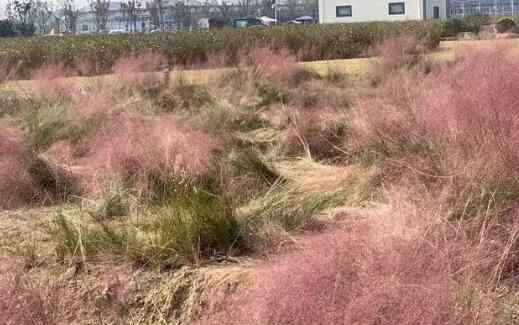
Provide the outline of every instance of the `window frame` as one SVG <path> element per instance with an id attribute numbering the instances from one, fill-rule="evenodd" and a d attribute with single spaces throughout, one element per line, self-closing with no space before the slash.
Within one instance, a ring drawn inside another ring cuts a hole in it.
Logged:
<path id="1" fill-rule="evenodd" d="M 336 6 L 336 18 L 352 17 L 352 5 L 339 5 L 341 6 Z M 339 15 L 339 10 L 344 8 L 349 9 L 349 15 Z"/>
<path id="2" fill-rule="evenodd" d="M 388 4 L 388 14 L 391 15 L 405 15 L 406 9 L 405 2 L 392 2 Z M 392 7 L 396 5 L 401 5 L 404 11 L 395 13 L 396 12 L 392 11 Z"/>

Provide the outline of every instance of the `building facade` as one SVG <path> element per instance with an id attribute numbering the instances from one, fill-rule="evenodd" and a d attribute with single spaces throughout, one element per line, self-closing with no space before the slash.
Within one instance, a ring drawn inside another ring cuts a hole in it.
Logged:
<path id="1" fill-rule="evenodd" d="M 450 0 L 449 7 L 449 14 L 453 17 L 462 17 L 478 15 L 489 16 L 515 16 L 519 15 L 519 0 Z"/>
<path id="2" fill-rule="evenodd" d="M 319 23 L 343 23 L 354 22 L 377 21 L 397 21 L 412 20 L 435 19 L 442 19 L 448 17 L 448 0 L 319 0 Z"/>
<path id="3" fill-rule="evenodd" d="M 114 30 L 143 32 L 151 30 L 151 18 L 149 10 L 140 5 L 135 10 L 134 18 L 130 19 L 122 8 L 122 3 L 114 1 L 109 3 L 109 8 L 107 13 L 105 31 L 110 31 Z M 80 9 L 76 22 L 76 32 L 79 34 L 83 34 L 92 33 L 97 31 L 96 20 L 95 13 L 87 6 Z"/>

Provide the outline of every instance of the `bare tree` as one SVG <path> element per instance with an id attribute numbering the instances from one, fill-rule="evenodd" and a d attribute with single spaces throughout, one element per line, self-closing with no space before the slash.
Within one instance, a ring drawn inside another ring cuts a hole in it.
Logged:
<path id="1" fill-rule="evenodd" d="M 287 17 L 285 17 L 289 20 L 295 19 L 297 15 L 298 6 L 299 6 L 298 0 L 287 0 L 286 3 L 286 7 L 287 13 L 286 11 Z"/>
<path id="2" fill-rule="evenodd" d="M 160 22 L 159 11 L 157 7 L 154 3 L 146 3 L 146 6 L 150 14 L 150 20 L 151 24 L 155 29 L 159 27 L 160 26 Z"/>
<path id="3" fill-rule="evenodd" d="M 253 1 L 251 0 L 238 0 L 237 3 L 239 10 L 240 15 L 243 16 L 247 16 L 251 14 L 253 10 L 252 9 Z"/>
<path id="4" fill-rule="evenodd" d="M 39 1 L 34 2 L 31 11 L 32 18 L 35 25 L 36 29 L 39 34 L 46 34 L 50 31 L 52 22 L 51 19 L 52 15 L 52 11 L 48 3 L 44 1 Z"/>
<path id="5" fill-rule="evenodd" d="M 108 21 L 110 4 L 110 0 L 90 0 L 89 6 L 94 16 L 95 22 L 96 31 L 98 32 L 106 30 L 107 23 Z"/>
<path id="6" fill-rule="evenodd" d="M 7 2 L 6 11 L 9 20 L 26 25 L 32 23 L 33 18 L 32 16 L 34 4 L 33 0 L 16 0 Z"/>
<path id="7" fill-rule="evenodd" d="M 74 0 L 64 0 L 61 6 L 63 11 L 63 18 L 64 22 L 65 32 L 75 34 L 77 30 L 77 20 L 79 16 L 79 11 L 76 7 Z"/>
<path id="8" fill-rule="evenodd" d="M 130 18 L 129 9 L 127 3 L 123 2 L 121 2 L 120 5 L 120 9 L 122 14 L 122 18 L 126 25 L 125 29 L 126 31 L 130 31 Z"/>
<path id="9" fill-rule="evenodd" d="M 33 0 L 14 0 L 7 3 L 6 9 L 6 13 L 9 20 L 14 23 L 15 28 L 17 33 L 25 36 L 34 34 L 35 29 L 34 22 L 34 4 Z"/>
<path id="10" fill-rule="evenodd" d="M 225 0 L 221 0 L 220 2 L 216 1 L 214 1 L 211 5 L 215 7 L 217 9 L 219 18 L 225 23 L 228 23 L 232 18 L 232 3 Z"/>
<path id="11" fill-rule="evenodd" d="M 162 0 L 154 0 L 155 6 L 157 7 L 159 22 L 159 29 L 162 31 L 164 31 L 165 26 L 164 21 L 164 5 Z"/>
<path id="12" fill-rule="evenodd" d="M 151 21 L 154 26 L 162 31 L 164 31 L 164 7 L 163 0 L 153 0 L 151 3 L 147 4 L 148 10 L 150 11 Z"/>
<path id="13" fill-rule="evenodd" d="M 303 0 L 303 10 L 305 15 L 308 15 L 315 19 L 318 17 L 318 0 Z"/>
<path id="14" fill-rule="evenodd" d="M 270 17 L 274 17 L 274 4 L 277 2 L 274 0 L 262 0 L 261 3 L 261 9 L 262 15 Z"/>
<path id="15" fill-rule="evenodd" d="M 188 5 L 183 1 L 177 1 L 175 4 L 174 9 L 173 7 L 174 11 L 175 20 L 179 29 L 189 29 L 191 26 L 191 13 L 190 6 Z"/>

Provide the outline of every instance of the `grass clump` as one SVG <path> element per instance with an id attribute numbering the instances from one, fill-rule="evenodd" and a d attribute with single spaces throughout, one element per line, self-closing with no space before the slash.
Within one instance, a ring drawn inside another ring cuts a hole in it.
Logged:
<path id="1" fill-rule="evenodd" d="M 72 118 L 74 114 L 66 104 L 47 102 L 41 102 L 41 104 L 27 113 L 25 117 L 25 125 L 27 130 L 29 141 L 34 152 L 42 152 L 48 149 L 55 143 L 59 141 L 65 140 L 69 141 L 73 144 L 78 144 L 86 137 L 93 132 L 98 125 L 98 121 L 94 118 L 76 119 Z"/>
<path id="2" fill-rule="evenodd" d="M 240 251 L 241 245 L 240 228 L 231 205 L 220 197 L 201 190 L 194 190 L 187 196 L 174 198 L 167 204 L 142 215 L 123 217 L 115 219 L 97 214 L 77 210 L 73 215 L 63 212 L 58 213 L 55 219 L 52 236 L 56 242 L 58 254 L 63 258 L 77 256 L 87 259 L 102 255 L 106 255 L 128 260 L 136 264 L 163 269 L 175 268 L 187 264 L 197 264 L 207 259 L 228 256 Z"/>
<path id="3" fill-rule="evenodd" d="M 250 236 L 249 243 L 253 246 L 268 247 L 273 244 L 269 240 L 277 240 L 271 237 L 303 230 L 325 222 L 327 218 L 319 219 L 329 210 L 346 204 L 359 205 L 369 198 L 370 192 L 374 186 L 373 172 L 362 168 L 354 167 L 350 168 L 336 167 L 315 162 L 305 159 L 298 161 L 291 161 L 275 164 L 275 170 L 281 176 L 265 194 L 259 196 L 248 204 L 240 209 L 240 218 L 246 226 L 247 232 Z M 271 229 L 278 229 L 278 234 L 272 233 Z"/>
<path id="4" fill-rule="evenodd" d="M 21 96 L 17 92 L 13 91 L 5 90 L 0 90 L 0 118 L 17 116 L 23 113 L 29 108 L 33 107 L 34 103 L 33 99 L 27 96 Z"/>
<path id="5" fill-rule="evenodd" d="M 168 112 L 172 112 L 176 110 L 195 111 L 206 105 L 214 104 L 214 100 L 208 90 L 205 86 L 190 83 L 183 78 L 179 78 L 173 85 L 161 91 L 157 99 L 157 104 L 161 111 Z"/>
<path id="6" fill-rule="evenodd" d="M 50 147 L 54 143 L 63 138 L 64 134 L 66 134 L 70 121 L 68 118 L 68 109 L 60 105 L 49 105 L 34 110 L 29 113 L 26 118 L 26 123 L 30 141 L 35 151 L 42 151 Z"/>

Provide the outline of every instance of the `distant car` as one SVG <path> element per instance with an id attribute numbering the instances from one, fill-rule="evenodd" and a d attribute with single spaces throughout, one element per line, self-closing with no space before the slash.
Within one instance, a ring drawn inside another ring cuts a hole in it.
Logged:
<path id="1" fill-rule="evenodd" d="M 298 22 L 298 23 L 306 25 L 310 24 L 314 24 L 315 22 L 314 18 L 311 16 L 300 16 L 302 17 L 295 18 L 294 21 Z"/>
<path id="2" fill-rule="evenodd" d="M 265 26 L 261 20 L 261 19 L 254 17 L 245 17 L 241 18 L 233 19 L 232 24 L 234 28 L 239 28 L 258 27 L 263 27 Z"/>
<path id="3" fill-rule="evenodd" d="M 127 33 L 125 30 L 121 29 L 114 29 L 116 30 L 111 30 L 107 33 L 110 35 L 119 34 L 123 34 Z"/>
<path id="4" fill-rule="evenodd" d="M 150 33 L 157 33 L 162 32 L 158 29 L 153 29 L 155 30 L 151 30 Z"/>

